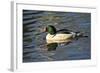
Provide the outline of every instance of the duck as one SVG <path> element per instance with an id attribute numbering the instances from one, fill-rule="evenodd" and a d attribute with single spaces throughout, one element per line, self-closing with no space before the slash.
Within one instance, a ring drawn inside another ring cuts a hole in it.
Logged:
<path id="1" fill-rule="evenodd" d="M 86 37 L 88 36 L 83 36 L 83 33 L 78 32 L 74 32 L 70 30 L 66 29 L 62 29 L 58 30 L 52 25 L 49 25 L 43 29 L 45 30 L 43 31 L 47 32 L 46 39 L 46 40 L 48 51 L 56 50 L 56 49 L 59 43 L 60 44 L 67 44 L 71 43 L 74 39 L 78 39 L 80 37 Z"/>

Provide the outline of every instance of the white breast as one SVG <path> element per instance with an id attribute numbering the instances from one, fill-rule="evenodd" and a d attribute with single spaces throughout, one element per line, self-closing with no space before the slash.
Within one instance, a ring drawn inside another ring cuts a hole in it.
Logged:
<path id="1" fill-rule="evenodd" d="M 68 38 L 74 37 L 73 36 L 73 34 L 57 34 L 55 35 L 47 34 L 46 39 L 47 43 L 59 43 L 68 42 L 72 40 Z"/>

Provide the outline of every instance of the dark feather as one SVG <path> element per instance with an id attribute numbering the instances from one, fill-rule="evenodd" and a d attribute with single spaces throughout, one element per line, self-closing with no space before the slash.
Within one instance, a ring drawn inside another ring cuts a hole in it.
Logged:
<path id="1" fill-rule="evenodd" d="M 57 33 L 64 33 L 69 34 L 73 31 L 66 29 L 60 29 L 62 30 L 58 30 Z"/>

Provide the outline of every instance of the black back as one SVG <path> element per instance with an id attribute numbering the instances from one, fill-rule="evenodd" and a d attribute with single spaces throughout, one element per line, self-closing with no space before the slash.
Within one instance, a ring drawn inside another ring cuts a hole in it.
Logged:
<path id="1" fill-rule="evenodd" d="M 66 29 L 60 29 L 62 30 L 58 30 L 57 33 L 64 33 L 69 34 L 73 31 Z"/>

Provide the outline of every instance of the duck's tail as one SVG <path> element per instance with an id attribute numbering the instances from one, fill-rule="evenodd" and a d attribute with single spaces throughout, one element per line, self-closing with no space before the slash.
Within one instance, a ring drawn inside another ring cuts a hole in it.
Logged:
<path id="1" fill-rule="evenodd" d="M 89 37 L 83 33 L 79 32 L 76 32 L 75 38 L 77 39 L 87 37 Z"/>

